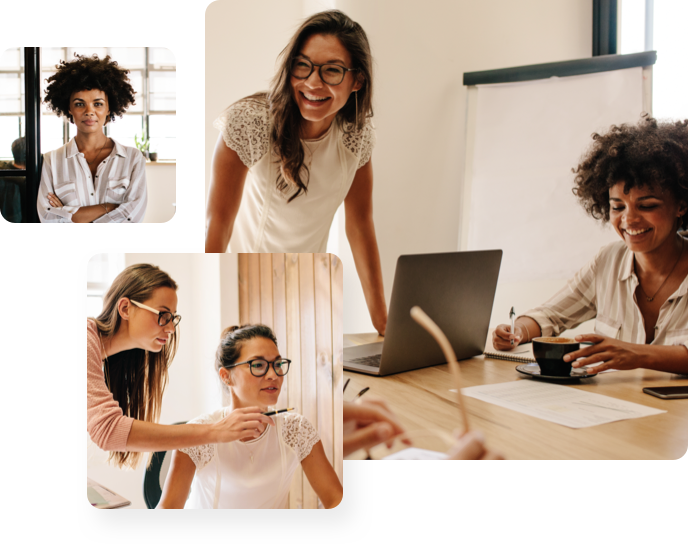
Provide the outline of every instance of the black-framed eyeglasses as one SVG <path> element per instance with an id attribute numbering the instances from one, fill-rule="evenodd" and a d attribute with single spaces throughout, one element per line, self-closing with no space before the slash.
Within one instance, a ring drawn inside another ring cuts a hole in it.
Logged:
<path id="1" fill-rule="evenodd" d="M 289 369 L 291 360 L 287 359 L 278 359 L 271 362 L 260 359 L 255 359 L 226 366 L 227 369 L 242 365 L 248 364 L 251 374 L 256 377 L 261 377 L 266 375 L 271 365 L 272 365 L 274 371 L 277 376 L 285 376 Z"/>
<path id="2" fill-rule="evenodd" d="M 158 315 L 158 326 L 165 326 L 172 321 L 174 325 L 177 326 L 181 320 L 181 316 L 178 314 L 175 315 L 168 311 L 160 311 L 130 299 L 133 304 L 141 308 L 152 312 Z"/>
<path id="3" fill-rule="evenodd" d="M 338 64 L 327 63 L 325 64 L 315 64 L 307 59 L 301 57 L 297 57 L 292 59 L 290 67 L 290 75 L 298 79 L 304 80 L 309 78 L 317 66 L 319 73 L 320 79 L 327 84 L 333 86 L 341 84 L 347 72 L 356 71 L 359 69 L 349 69 Z"/>

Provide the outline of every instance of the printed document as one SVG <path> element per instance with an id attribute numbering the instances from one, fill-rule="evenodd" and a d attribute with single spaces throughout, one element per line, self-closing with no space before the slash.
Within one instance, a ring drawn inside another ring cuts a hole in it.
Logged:
<path id="1" fill-rule="evenodd" d="M 470 387 L 461 389 L 464 395 L 549 421 L 573 428 L 583 428 L 621 420 L 637 418 L 659 414 L 665 411 L 618 399 L 565 386 L 528 380 L 520 380 L 504 383 Z"/>

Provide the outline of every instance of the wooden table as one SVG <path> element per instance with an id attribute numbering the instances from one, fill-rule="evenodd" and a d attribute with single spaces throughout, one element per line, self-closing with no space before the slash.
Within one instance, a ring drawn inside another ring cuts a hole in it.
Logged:
<path id="1" fill-rule="evenodd" d="M 688 399 L 663 400 L 642 392 L 643 387 L 656 386 L 688 385 L 688 379 L 667 373 L 642 369 L 608 373 L 568 386 L 668 411 L 663 414 L 615 422 L 582 429 L 573 429 L 468 397 L 464 397 L 470 425 L 484 432 L 489 447 L 499 451 L 508 459 L 679 459 L 688 450 Z M 370 387 L 364 398 L 380 398 L 388 404 L 408 431 L 436 428 L 451 432 L 459 425 L 458 407 L 448 364 L 380 377 L 345 371 L 345 379 L 351 378 L 345 400 L 351 392 Z M 478 356 L 460 362 L 464 387 L 505 382 L 532 378 L 522 377 L 515 369 L 517 363 Z M 376 333 L 344 335 L 344 347 L 383 340 Z M 416 446 L 423 447 L 422 443 L 415 441 Z"/>

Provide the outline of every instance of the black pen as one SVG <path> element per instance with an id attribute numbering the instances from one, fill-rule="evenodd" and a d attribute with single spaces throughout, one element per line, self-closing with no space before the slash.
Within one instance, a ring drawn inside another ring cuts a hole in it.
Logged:
<path id="1" fill-rule="evenodd" d="M 350 378 L 348 378 L 345 383 L 343 387 L 343 392 L 345 391 L 350 381 Z"/>
<path id="2" fill-rule="evenodd" d="M 511 334 L 513 335 L 515 332 L 515 315 L 514 307 L 512 307 L 509 316 L 510 314 L 511 326 Z M 514 343 L 514 341 L 512 338 L 511 340 L 511 344 L 513 347 Z"/>
<path id="3" fill-rule="evenodd" d="M 261 413 L 263 414 L 261 415 L 270 416 L 286 412 L 294 410 L 294 408 L 285 408 L 287 409 L 283 409 Z"/>
<path id="4" fill-rule="evenodd" d="M 356 400 L 362 396 L 364 394 L 371 388 L 367 387 L 363 389 L 356 395 L 357 396 L 353 399 L 354 401 Z"/>

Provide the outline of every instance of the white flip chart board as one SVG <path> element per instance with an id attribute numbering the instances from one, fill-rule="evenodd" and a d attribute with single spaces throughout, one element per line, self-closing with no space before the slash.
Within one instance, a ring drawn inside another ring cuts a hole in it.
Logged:
<path id="1" fill-rule="evenodd" d="M 571 169 L 577 166 L 584 151 L 592 142 L 592 133 L 608 130 L 612 124 L 637 123 L 643 112 L 649 112 L 649 81 L 652 68 L 635 67 L 610 71 L 511 83 L 469 86 L 466 167 L 463 195 L 460 249 L 474 250 L 499 248 L 504 250 L 500 281 L 552 280 L 569 278 L 603 246 L 618 239 L 613 230 L 588 217 L 572 192 L 574 176 Z"/>

